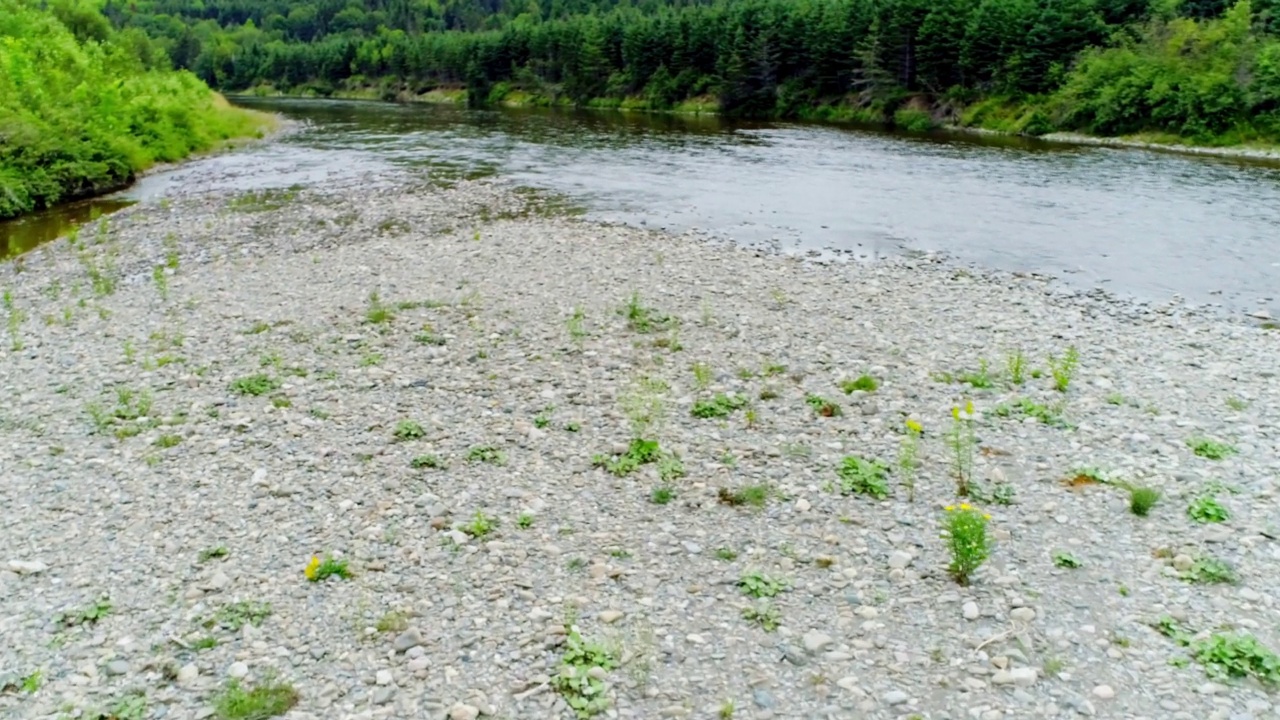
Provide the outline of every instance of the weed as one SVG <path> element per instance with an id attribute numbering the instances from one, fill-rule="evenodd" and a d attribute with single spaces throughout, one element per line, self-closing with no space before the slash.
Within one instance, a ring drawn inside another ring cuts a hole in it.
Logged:
<path id="1" fill-rule="evenodd" d="M 481 538 L 490 534 L 495 531 L 498 525 L 497 519 L 486 515 L 481 511 L 478 510 L 470 522 L 461 526 L 461 530 L 468 535 L 475 538 Z"/>
<path id="2" fill-rule="evenodd" d="M 37 669 L 21 679 L 19 685 L 21 692 L 28 694 L 33 694 L 37 692 L 43 683 L 43 670 Z M 0 686 L 0 693 L 9 688 Z"/>
<path id="3" fill-rule="evenodd" d="M 573 311 L 567 322 L 567 327 L 571 340 L 575 343 L 581 345 L 589 335 L 585 327 L 585 312 L 581 306 L 576 306 Z"/>
<path id="4" fill-rule="evenodd" d="M 1021 349 L 1017 349 L 1006 356 L 1006 369 L 1011 384 L 1016 385 L 1024 385 L 1026 378 L 1027 361 L 1025 355 Z"/>
<path id="5" fill-rule="evenodd" d="M 413 339 L 420 344 L 432 346 L 444 346 L 447 342 L 445 338 L 430 331 L 425 329 L 414 335 Z"/>
<path id="6" fill-rule="evenodd" d="M 1190 648 L 1191 656 L 1204 666 L 1207 674 L 1218 679 L 1239 679 L 1253 677 L 1268 688 L 1280 685 L 1280 656 L 1265 647 L 1252 635 L 1245 633 L 1226 634 L 1216 633 L 1206 638 L 1192 642 Z"/>
<path id="7" fill-rule="evenodd" d="M 737 584 L 744 594 L 757 599 L 775 597 L 790 586 L 786 580 L 772 577 L 759 571 L 751 571 L 741 576 Z"/>
<path id="8" fill-rule="evenodd" d="M 650 434 L 659 425 L 665 413 L 665 405 L 662 395 L 668 388 L 663 381 L 641 376 L 633 382 L 631 387 L 621 400 L 622 408 L 631 425 L 633 438 L 640 438 Z"/>
<path id="9" fill-rule="evenodd" d="M 527 512 L 522 512 L 517 518 L 516 524 L 519 529 L 527 529 L 531 528 L 534 522 L 534 515 Z"/>
<path id="10" fill-rule="evenodd" d="M 668 483 L 685 475 L 685 469 L 682 462 L 678 456 L 673 453 L 667 453 L 665 452 L 660 454 L 657 462 L 657 468 L 659 477 L 664 483 Z"/>
<path id="11" fill-rule="evenodd" d="M 994 382 L 990 375 L 989 366 L 987 359 L 980 359 L 978 371 L 966 371 L 954 374 L 948 373 L 940 373 L 934 378 L 943 381 L 969 385 L 975 389 L 988 389 L 994 387 Z"/>
<path id="12" fill-rule="evenodd" d="M 957 496 L 968 496 L 972 477 L 976 439 L 973 427 L 974 415 L 973 403 L 969 400 L 963 410 L 958 406 L 952 408 L 953 426 L 947 438 L 948 445 L 951 447 L 953 455 L 953 471 L 957 484 Z"/>
<path id="13" fill-rule="evenodd" d="M 280 381 L 265 374 L 256 374 L 235 379 L 228 388 L 236 394 L 250 396 L 260 396 L 278 389 L 281 385 Z"/>
<path id="14" fill-rule="evenodd" d="M 112 704 L 105 715 L 96 715 L 91 717 L 104 717 L 108 720 L 144 720 L 147 716 L 147 700 L 145 695 L 140 689 L 129 692 Z"/>
<path id="15" fill-rule="evenodd" d="M 715 554 L 717 559 L 727 562 L 731 562 L 737 559 L 738 555 L 737 551 L 728 547 L 721 547 L 716 549 Z"/>
<path id="16" fill-rule="evenodd" d="M 1065 668 L 1065 662 L 1059 658 L 1052 657 L 1046 659 L 1043 663 L 1042 668 L 1046 676 L 1051 677 L 1058 677 Z"/>
<path id="17" fill-rule="evenodd" d="M 221 559 L 229 556 L 229 549 L 223 545 L 207 548 L 200 551 L 198 555 L 198 561 L 203 563 L 215 559 Z"/>
<path id="18" fill-rule="evenodd" d="M 943 524 L 943 537 L 947 542 L 952 560 L 947 569 L 960 585 L 968 585 L 973 573 L 989 558 L 991 548 L 990 541 L 987 536 L 987 525 L 991 516 L 982 513 L 967 504 L 956 506 L 946 506 Z"/>
<path id="19" fill-rule="evenodd" d="M 1213 460 L 1221 460 L 1229 456 L 1237 454 L 1237 450 L 1234 446 L 1207 438 L 1193 438 L 1187 440 L 1187 444 L 1192 450 L 1195 455 Z"/>
<path id="20" fill-rule="evenodd" d="M 725 700 L 721 705 L 718 711 L 717 715 L 720 720 L 730 720 L 734 717 L 735 707 L 733 700 Z"/>
<path id="21" fill-rule="evenodd" d="M 322 582 L 331 577 L 337 577 L 343 579 L 350 579 L 352 575 L 346 559 L 340 559 L 327 555 L 323 560 L 318 556 L 313 556 L 304 569 L 304 574 L 307 580 L 317 583 Z"/>
<path id="22" fill-rule="evenodd" d="M 1057 567 L 1071 569 L 1076 569 L 1083 566 L 1083 562 L 1071 553 L 1063 551 L 1055 551 L 1052 556 L 1053 563 Z"/>
<path id="23" fill-rule="evenodd" d="M 867 374 L 863 374 L 855 379 L 848 379 L 842 380 L 839 384 L 840 389 L 846 394 L 850 394 L 856 391 L 867 392 L 875 392 L 879 386 L 879 382 L 873 377 Z"/>
<path id="24" fill-rule="evenodd" d="M 383 633 L 402 632 L 408 629 L 409 625 L 408 618 L 403 612 L 395 611 L 391 611 L 384 614 L 375 624 L 375 629 L 379 632 Z"/>
<path id="25" fill-rule="evenodd" d="M 713 372 L 709 364 L 702 362 L 696 362 L 691 365 L 694 377 L 695 385 L 699 390 L 705 390 L 711 383 L 713 379 Z"/>
<path id="26" fill-rule="evenodd" d="M 546 429 L 551 423 L 551 416 L 554 410 L 554 406 L 547 406 L 537 415 L 535 417 L 533 422 L 535 427 L 539 429 Z"/>
<path id="27" fill-rule="evenodd" d="M 720 393 L 709 399 L 699 400 L 694 403 L 691 412 L 694 417 L 704 419 L 726 417 L 736 410 L 743 408 L 747 405 L 747 400 L 739 396 L 731 396 Z"/>
<path id="28" fill-rule="evenodd" d="M 676 498 L 676 492 L 669 484 L 663 484 L 656 487 L 651 491 L 650 498 L 651 502 L 658 505 L 666 505 Z"/>
<path id="29" fill-rule="evenodd" d="M 410 466 L 415 469 L 443 469 L 447 466 L 439 456 L 431 454 L 425 454 L 416 456 L 410 460 Z"/>
<path id="30" fill-rule="evenodd" d="M 1249 407 L 1249 403 L 1241 398 L 1235 397 L 1230 397 L 1226 399 L 1225 403 L 1228 408 L 1237 411 L 1243 411 Z"/>
<path id="31" fill-rule="evenodd" d="M 228 209 L 241 212 L 251 213 L 275 211 L 283 208 L 296 198 L 302 187 L 293 185 L 283 189 L 266 189 L 246 192 L 230 200 L 227 205 Z"/>
<path id="32" fill-rule="evenodd" d="M 506 454 L 496 447 L 489 445 L 477 446 L 469 449 L 466 458 L 468 462 L 482 462 L 495 465 L 504 465 L 507 460 Z"/>
<path id="33" fill-rule="evenodd" d="M 766 386 L 759 391 L 758 398 L 762 401 L 766 401 L 775 399 L 780 396 L 778 390 L 772 386 Z"/>
<path id="34" fill-rule="evenodd" d="M 1050 355 L 1048 359 L 1049 370 L 1054 382 L 1054 388 L 1060 392 L 1066 392 L 1078 366 L 1079 354 L 1074 345 L 1069 347 L 1061 358 Z"/>
<path id="35" fill-rule="evenodd" d="M 567 569 L 574 572 L 582 570 L 586 567 L 586 560 L 581 557 L 572 557 L 566 565 Z"/>
<path id="36" fill-rule="evenodd" d="M 890 493 L 887 482 L 889 466 L 878 460 L 869 460 L 856 456 L 846 456 L 837 471 L 841 479 L 841 494 L 856 493 L 870 495 L 877 499 L 886 499 Z"/>
<path id="37" fill-rule="evenodd" d="M 782 621 L 780 613 L 774 604 L 764 599 L 742 610 L 742 615 L 747 621 L 758 625 L 766 632 L 775 632 Z"/>
<path id="38" fill-rule="evenodd" d="M 1234 567 L 1225 561 L 1210 557 L 1202 557 L 1196 559 L 1190 568 L 1180 574 L 1181 579 L 1192 583 L 1211 584 L 1236 584 L 1239 579 Z"/>
<path id="39" fill-rule="evenodd" d="M 776 363 L 766 363 L 763 368 L 763 374 L 767 377 L 773 377 L 785 374 L 787 370 L 787 366 Z"/>
<path id="40" fill-rule="evenodd" d="M 720 488 L 718 492 L 718 498 L 721 503 L 732 506 L 749 506 L 762 509 L 767 503 L 772 491 L 768 485 L 760 484 L 754 484 L 732 491 L 726 488 Z"/>
<path id="41" fill-rule="evenodd" d="M 274 408 L 281 409 L 292 408 L 292 401 L 288 396 L 281 394 L 271 397 L 271 403 Z"/>
<path id="42" fill-rule="evenodd" d="M 1121 394 L 1117 393 L 1112 393 L 1107 395 L 1105 399 L 1108 404 L 1119 406 L 1125 405 L 1127 402 L 1126 398 Z"/>
<path id="43" fill-rule="evenodd" d="M 60 613 L 53 618 L 55 623 L 68 628 L 83 625 L 93 625 L 110 614 L 113 609 L 112 604 L 107 596 L 103 595 L 96 600 L 90 605 L 82 609 Z"/>
<path id="44" fill-rule="evenodd" d="M 622 477 L 638 469 L 643 465 L 658 462 L 663 455 L 658 442 L 637 438 L 632 440 L 626 452 L 619 456 L 607 457 L 599 454 L 592 459 L 593 465 L 599 467 L 616 476 Z"/>
<path id="45" fill-rule="evenodd" d="M 380 365 L 383 361 L 383 356 L 379 353 L 367 353 L 362 356 L 359 362 L 360 367 L 372 367 Z"/>
<path id="46" fill-rule="evenodd" d="M 610 705 L 605 693 L 606 686 L 600 672 L 617 668 L 617 661 L 613 654 L 602 645 L 584 640 L 575 626 L 567 626 L 564 656 L 562 656 L 560 670 L 551 680 L 551 685 L 561 696 L 580 720 L 590 718 L 607 710 Z"/>
<path id="47" fill-rule="evenodd" d="M 1002 505 L 1013 505 L 1016 500 L 1016 487 L 1010 483 L 996 483 L 989 486 L 984 483 L 974 482 L 969 485 L 969 492 L 968 496 L 977 502 Z"/>
<path id="48" fill-rule="evenodd" d="M 842 408 L 836 403 L 815 394 L 807 394 L 805 400 L 806 404 L 812 408 L 816 414 L 822 417 L 837 417 L 843 414 Z"/>
<path id="49" fill-rule="evenodd" d="M 650 333 L 667 329 L 673 324 L 674 320 L 652 308 L 646 307 L 642 304 L 638 293 L 633 293 L 624 307 L 618 312 L 626 318 L 629 327 L 634 331 L 640 333 Z"/>
<path id="50" fill-rule="evenodd" d="M 402 420 L 397 423 L 393 431 L 393 437 L 399 441 L 406 441 L 419 439 L 425 436 L 425 430 L 418 422 L 411 420 Z"/>
<path id="51" fill-rule="evenodd" d="M 1158 490 L 1147 487 L 1129 486 L 1130 500 L 1129 505 L 1131 512 L 1135 515 L 1142 517 L 1146 517 L 1161 498 L 1161 494 Z"/>
<path id="52" fill-rule="evenodd" d="M 260 720 L 285 714 L 299 702 L 299 694 L 291 685 L 283 681 L 269 680 L 247 689 L 241 686 L 237 680 L 232 679 L 214 699 L 214 710 L 218 720 Z"/>
<path id="53" fill-rule="evenodd" d="M 1072 429 L 1072 425 L 1063 418 L 1061 405 L 1051 406 L 1035 402 L 1027 398 L 1020 398 L 1011 403 L 1002 403 L 993 409 L 993 414 L 1000 417 L 1022 416 L 1034 418 L 1043 424 L 1062 429 Z"/>
<path id="54" fill-rule="evenodd" d="M 1173 618 L 1169 616 L 1162 616 L 1152 623 L 1152 627 L 1163 636 L 1171 639 L 1179 645 L 1186 646 L 1190 644 L 1192 635 L 1190 631 L 1183 627 Z"/>
<path id="55" fill-rule="evenodd" d="M 245 332 L 245 334 L 260 334 L 266 332 L 271 329 L 271 325 L 264 321 L 260 320 L 253 323 Z"/>
<path id="56" fill-rule="evenodd" d="M 165 434 L 160 436 L 154 441 L 154 445 L 162 449 L 168 449 L 174 447 L 182 442 L 183 438 L 182 436 L 174 434 Z"/>
<path id="57" fill-rule="evenodd" d="M 1207 523 L 1226 522 L 1230 517 L 1230 512 L 1212 495 L 1206 494 L 1198 497 L 1191 502 L 1187 509 L 1188 516 L 1193 520 L 1200 523 Z"/>
<path id="58" fill-rule="evenodd" d="M 168 279 L 166 274 L 164 265 L 158 265 L 153 268 L 152 277 L 162 301 L 167 301 L 169 292 Z"/>
<path id="59" fill-rule="evenodd" d="M 322 408 L 318 407 L 313 407 L 307 412 L 313 417 L 320 420 L 326 420 L 330 418 L 329 412 Z"/>

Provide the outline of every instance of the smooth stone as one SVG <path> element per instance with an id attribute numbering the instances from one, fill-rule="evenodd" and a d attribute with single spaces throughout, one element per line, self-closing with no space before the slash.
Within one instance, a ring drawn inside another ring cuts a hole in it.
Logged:
<path id="1" fill-rule="evenodd" d="M 393 649 L 397 652 L 405 652 L 422 644 L 422 637 L 420 631 L 415 628 L 409 628 L 398 635 L 393 642 Z"/>
<path id="2" fill-rule="evenodd" d="M 623 612 L 615 610 L 606 610 L 599 613 L 599 618 L 603 623 L 610 624 L 616 622 L 624 616 Z"/>
<path id="3" fill-rule="evenodd" d="M 776 704 L 776 700 L 772 693 L 765 689 L 761 688 L 757 688 L 753 690 L 753 700 L 757 706 L 763 709 L 768 709 L 773 708 Z"/>
<path id="4" fill-rule="evenodd" d="M 906 692 L 899 690 L 891 690 L 893 691 L 886 692 L 882 698 L 883 702 L 888 705 L 893 706 L 899 705 L 907 702 L 909 698 L 908 694 Z"/>
<path id="5" fill-rule="evenodd" d="M 395 686 L 388 685 L 377 688 L 372 695 L 372 700 L 375 705 L 383 705 L 389 703 L 394 697 L 397 691 Z"/>
<path id="6" fill-rule="evenodd" d="M 12 560 L 8 562 L 8 568 L 13 572 L 20 575 L 31 575 L 41 573 L 48 569 L 48 565 L 42 562 L 36 561 Z"/>
<path id="7" fill-rule="evenodd" d="M 118 676 L 127 674 L 130 669 L 128 661 L 116 659 L 107 663 L 105 667 L 105 674 L 109 676 Z"/>
<path id="8" fill-rule="evenodd" d="M 176 677 L 177 682 L 181 685 L 188 684 L 196 680 L 199 675 L 199 667 L 193 663 L 188 663 L 180 668 Z"/>
<path id="9" fill-rule="evenodd" d="M 807 652 L 815 654 L 825 649 L 835 642 L 829 635 L 815 630 L 811 630 L 803 635 L 802 642 Z"/>
<path id="10" fill-rule="evenodd" d="M 230 664 L 226 672 L 229 677 L 237 679 L 243 678 L 248 675 L 249 670 L 246 663 L 237 661 Z"/>
<path id="11" fill-rule="evenodd" d="M 479 715 L 479 709 L 471 705 L 461 703 L 457 703 L 450 708 L 448 715 L 449 720 L 476 720 Z"/>
<path id="12" fill-rule="evenodd" d="M 377 671 L 375 677 L 375 681 L 377 685 L 382 686 L 392 685 L 394 678 L 393 673 L 389 670 L 383 669 Z"/>
<path id="13" fill-rule="evenodd" d="M 1092 692 L 1094 696 L 1103 699 L 1112 699 L 1115 695 L 1115 690 L 1108 685 L 1103 684 L 1095 687 Z"/>
<path id="14" fill-rule="evenodd" d="M 902 551 L 896 551 L 890 554 L 888 561 L 888 566 L 892 569 L 903 569 L 911 564 L 913 557 L 909 553 Z"/>
<path id="15" fill-rule="evenodd" d="M 969 601 L 962 606 L 962 613 L 965 620 L 976 620 L 980 615 L 979 607 L 975 602 Z"/>
<path id="16" fill-rule="evenodd" d="M 1036 612 L 1032 608 L 1020 607 L 1010 611 L 1009 616 L 1012 620 L 1023 622 L 1030 622 L 1036 618 Z"/>

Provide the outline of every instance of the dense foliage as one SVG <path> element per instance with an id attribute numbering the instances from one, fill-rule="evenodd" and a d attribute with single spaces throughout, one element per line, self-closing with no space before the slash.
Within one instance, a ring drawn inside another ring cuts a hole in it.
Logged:
<path id="1" fill-rule="evenodd" d="M 158 161 L 174 161 L 231 136 L 255 133 L 261 120 L 254 115 L 231 108 L 191 73 L 171 71 L 163 51 L 139 30 L 116 32 L 99 12 L 69 0 L 44 8 L 31 0 L 0 0 L 0 218 L 14 216 L 65 200 L 99 193 L 128 182 L 139 171 Z"/>

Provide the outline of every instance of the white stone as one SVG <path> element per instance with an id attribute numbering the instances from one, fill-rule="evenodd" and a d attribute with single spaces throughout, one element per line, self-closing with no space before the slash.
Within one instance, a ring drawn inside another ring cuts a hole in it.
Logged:
<path id="1" fill-rule="evenodd" d="M 816 630 L 811 630 L 803 636 L 802 641 L 805 648 L 809 653 L 818 653 L 825 649 L 835 642 L 829 635 Z"/>
<path id="2" fill-rule="evenodd" d="M 599 613 L 599 618 L 603 623 L 610 624 L 616 622 L 624 616 L 623 612 L 615 610 L 606 610 Z"/>
<path id="3" fill-rule="evenodd" d="M 1113 698 L 1115 695 L 1115 690 L 1107 684 L 1102 684 L 1095 687 L 1092 691 L 1094 696 L 1104 700 Z"/>
<path id="4" fill-rule="evenodd" d="M 190 663 L 181 667 L 178 672 L 176 678 L 179 685 L 186 685 L 196 680 L 199 674 L 199 669 L 194 663 Z"/>
<path id="5" fill-rule="evenodd" d="M 1014 608 L 1009 614 L 1009 617 L 1013 620 L 1021 622 L 1030 622 L 1035 619 L 1036 613 L 1033 609 L 1024 607 Z"/>
<path id="6" fill-rule="evenodd" d="M 457 703 L 449 709 L 449 720 L 476 720 L 479 715 L 479 709 L 473 706 L 461 703 Z"/>
<path id="7" fill-rule="evenodd" d="M 230 664 L 226 672 L 229 677 L 237 679 L 243 678 L 248 675 L 249 670 L 246 663 L 237 661 Z"/>
<path id="8" fill-rule="evenodd" d="M 888 564 L 891 569 L 903 569 L 910 565 L 913 559 L 910 553 L 902 551 L 894 551 L 889 557 Z"/>
<path id="9" fill-rule="evenodd" d="M 393 673 L 389 670 L 383 669 L 377 671 L 375 675 L 375 681 L 377 685 L 384 686 L 392 684 L 394 680 Z"/>
<path id="10" fill-rule="evenodd" d="M 11 571 L 20 575 L 31 575 L 41 573 L 48 569 L 47 564 L 37 561 L 12 560 L 8 562 L 8 567 Z"/>
<path id="11" fill-rule="evenodd" d="M 977 604 L 972 601 L 963 603 L 962 610 L 964 619 L 969 620 L 975 620 L 981 615 Z"/>

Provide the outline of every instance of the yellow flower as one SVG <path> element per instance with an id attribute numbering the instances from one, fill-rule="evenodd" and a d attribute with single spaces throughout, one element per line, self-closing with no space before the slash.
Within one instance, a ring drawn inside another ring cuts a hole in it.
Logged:
<path id="1" fill-rule="evenodd" d="M 974 412 L 974 407 L 973 403 L 970 399 L 969 401 L 967 401 L 965 410 L 966 414 L 972 415 Z"/>
<path id="2" fill-rule="evenodd" d="M 949 505 L 945 507 L 946 512 L 951 512 L 955 510 L 955 506 L 951 505 Z"/>
<path id="3" fill-rule="evenodd" d="M 316 579 L 317 572 L 321 562 L 320 558 L 317 556 L 313 556 L 304 570 L 304 574 L 307 579 L 313 581 Z"/>
<path id="4" fill-rule="evenodd" d="M 971 509 L 970 505 L 966 503 L 962 503 L 960 506 L 961 510 L 962 510 L 966 511 Z"/>
<path id="5" fill-rule="evenodd" d="M 953 407 L 952 412 L 953 418 L 958 420 L 959 419 L 960 411 L 959 407 Z"/>
<path id="6" fill-rule="evenodd" d="M 918 432 L 916 433 L 922 432 L 922 427 L 920 423 L 912 419 L 908 419 L 906 422 L 906 426 L 909 431 Z"/>
<path id="7" fill-rule="evenodd" d="M 989 520 L 991 519 L 991 515 L 987 514 L 984 514 L 983 516 L 985 520 Z"/>

